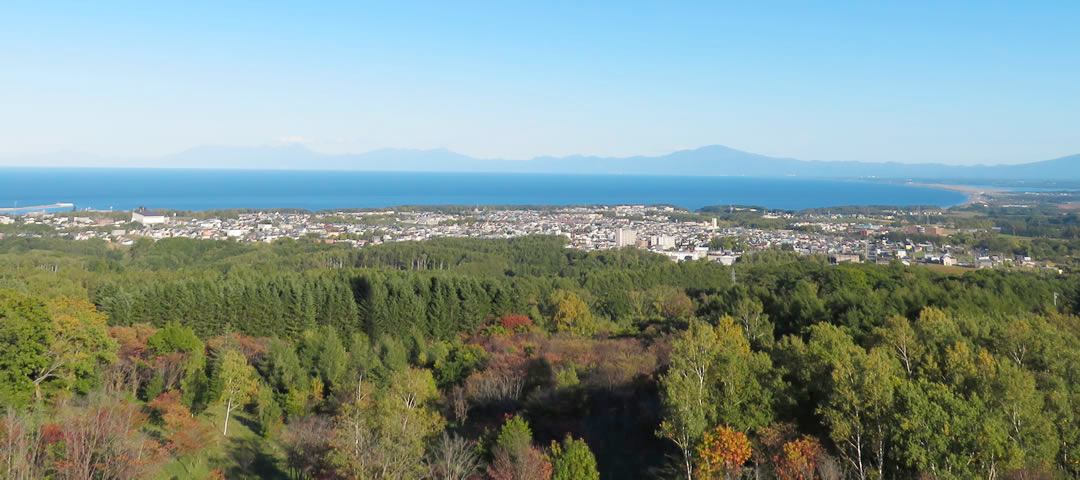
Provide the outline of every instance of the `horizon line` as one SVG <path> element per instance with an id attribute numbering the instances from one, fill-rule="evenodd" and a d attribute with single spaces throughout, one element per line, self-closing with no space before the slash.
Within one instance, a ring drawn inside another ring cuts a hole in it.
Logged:
<path id="1" fill-rule="evenodd" d="M 135 156 L 102 154 L 73 150 L 33 153 L 16 153 L 0 154 L 0 160 L 15 160 L 68 155 L 90 157 L 105 160 L 148 161 L 178 156 L 204 149 L 243 150 L 279 150 L 298 149 L 317 155 L 330 158 L 373 155 L 382 152 L 406 152 L 421 153 L 444 152 L 480 162 L 519 164 L 545 159 L 554 160 L 576 158 L 602 160 L 611 160 L 641 158 L 660 158 L 684 152 L 693 152 L 710 148 L 720 148 L 739 153 L 779 160 L 790 160 L 808 163 L 825 164 L 853 163 L 872 165 L 906 165 L 911 166 L 984 167 L 1019 166 L 1080 156 L 1080 152 L 1043 159 L 1023 161 L 1016 163 L 995 163 L 953 164 L 931 161 L 901 162 L 897 161 L 847 160 L 808 160 L 791 156 L 775 156 L 746 151 L 720 144 L 709 144 L 691 148 L 684 148 L 661 154 L 641 154 L 609 156 L 587 154 L 549 155 L 538 155 L 523 159 L 477 157 L 445 147 L 421 148 L 383 147 L 361 152 L 330 153 L 313 149 L 306 143 L 243 146 L 214 144 L 197 145 L 177 152 L 154 155 Z M 319 169 L 283 167 L 259 168 L 233 167 L 180 167 L 81 165 L 50 165 L 0 164 L 0 168 L 144 168 L 264 170 L 274 170 L 363 171 L 346 169 Z M 437 173 L 484 173 L 480 172 L 452 172 Z M 436 173 L 433 169 L 424 171 Z"/>

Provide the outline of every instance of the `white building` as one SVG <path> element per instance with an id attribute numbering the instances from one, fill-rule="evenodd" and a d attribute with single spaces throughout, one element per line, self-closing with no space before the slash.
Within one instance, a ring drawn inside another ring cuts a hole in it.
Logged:
<path id="1" fill-rule="evenodd" d="M 673 236 L 660 234 L 662 235 L 654 235 L 650 240 L 650 246 L 664 250 L 672 249 L 675 248 L 675 239 Z"/>
<path id="2" fill-rule="evenodd" d="M 834 259 L 835 263 L 861 263 L 862 261 L 859 255 L 851 254 L 835 254 Z"/>
<path id="3" fill-rule="evenodd" d="M 695 260 L 694 252 L 686 251 L 666 251 L 661 253 L 663 254 L 673 261 L 678 262 L 688 261 Z"/>
<path id="4" fill-rule="evenodd" d="M 167 219 L 164 214 L 149 210 L 144 210 L 140 211 L 132 211 L 132 221 L 140 223 L 144 225 L 150 225 L 163 224 L 167 222 Z"/>
<path id="5" fill-rule="evenodd" d="M 636 233 L 633 229 L 620 228 L 616 230 L 615 237 L 615 244 L 616 248 L 619 248 L 627 246 L 632 246 L 636 245 Z"/>
<path id="6" fill-rule="evenodd" d="M 719 256 L 717 261 L 723 265 L 727 266 L 731 266 L 737 261 L 738 257 L 731 255 L 723 255 Z"/>

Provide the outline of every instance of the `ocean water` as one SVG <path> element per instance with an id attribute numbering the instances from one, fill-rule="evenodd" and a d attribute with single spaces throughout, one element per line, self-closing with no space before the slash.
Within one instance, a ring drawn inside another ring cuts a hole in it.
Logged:
<path id="1" fill-rule="evenodd" d="M 312 210 L 383 207 L 407 205 L 561 205 L 668 204 L 694 209 L 710 205 L 749 205 L 786 209 L 856 205 L 927 205 L 948 206 L 964 202 L 965 196 L 957 192 L 904 185 L 816 179 L 784 178 L 517 174 L 234 170 L 155 169 L 11 168 L 0 168 L 0 207 L 73 203 L 79 209 L 128 210 L 142 206 L 154 209 L 199 210 L 234 208 L 300 208 Z"/>

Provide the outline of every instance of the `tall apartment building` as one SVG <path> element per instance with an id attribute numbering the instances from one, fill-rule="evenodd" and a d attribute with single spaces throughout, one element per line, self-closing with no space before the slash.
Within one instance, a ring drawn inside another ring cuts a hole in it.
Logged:
<path id="1" fill-rule="evenodd" d="M 669 235 L 665 235 L 664 234 L 653 236 L 650 240 L 650 245 L 653 247 L 659 248 L 664 250 L 673 249 L 675 248 L 675 238 Z"/>
<path id="2" fill-rule="evenodd" d="M 615 244 L 616 248 L 619 248 L 627 246 L 632 246 L 636 245 L 636 233 L 633 229 L 620 228 L 616 230 L 615 237 Z"/>

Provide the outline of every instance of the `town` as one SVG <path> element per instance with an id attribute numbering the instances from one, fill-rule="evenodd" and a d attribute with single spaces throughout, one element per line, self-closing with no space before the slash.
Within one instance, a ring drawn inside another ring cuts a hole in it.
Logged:
<path id="1" fill-rule="evenodd" d="M 614 206 L 524 208 L 502 207 L 455 208 L 444 207 L 327 211 L 227 211 L 219 213 L 163 212 L 141 209 L 130 212 L 33 212 L 22 215 L 0 215 L 0 226 L 23 226 L 8 235 L 65 237 L 77 240 L 97 239 L 128 246 L 141 237 L 156 240 L 168 238 L 231 240 L 242 242 L 271 242 L 287 239 L 349 245 L 358 248 L 387 242 L 418 241 L 440 237 L 505 238 L 532 235 L 566 236 L 568 247 L 589 250 L 634 247 L 662 254 L 674 261 L 708 260 L 730 265 L 748 252 L 776 249 L 807 255 L 824 255 L 833 263 L 856 262 L 920 264 L 962 268 L 1027 267 L 1059 271 L 1052 263 L 1027 257 L 949 244 L 948 233 L 956 233 L 939 225 L 898 225 L 895 218 L 926 212 L 898 212 L 870 215 L 772 213 L 752 207 L 739 208 L 762 219 L 779 221 L 783 228 L 762 228 L 718 222 L 717 218 L 668 206 L 622 205 Z"/>

